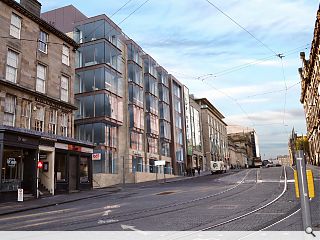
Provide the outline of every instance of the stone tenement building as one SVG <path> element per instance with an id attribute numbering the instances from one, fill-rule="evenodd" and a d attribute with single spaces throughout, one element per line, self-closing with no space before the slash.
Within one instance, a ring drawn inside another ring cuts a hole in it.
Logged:
<path id="1" fill-rule="evenodd" d="M 306 118 L 307 130 L 307 136 L 309 144 L 310 154 L 312 164 L 320 165 L 320 103 L 319 98 L 320 90 L 319 83 L 320 79 L 319 72 L 319 62 L 320 50 L 319 46 L 320 36 L 320 6 L 319 8 L 316 20 L 313 39 L 310 53 L 309 60 L 306 60 L 304 52 L 300 53 L 300 56 L 302 60 L 302 68 L 299 68 L 300 78 L 301 76 L 301 96 L 300 100 L 303 105 L 305 113 Z"/>
<path id="2" fill-rule="evenodd" d="M 73 89 L 75 74 L 75 51 L 78 45 L 75 41 L 40 18 L 41 4 L 35 0 L 21 0 L 20 4 L 12 0 L 0 0 L 0 63 L 0 124 L 0 195 L 9 195 L 11 191 L 15 196 L 17 188 L 23 188 L 25 192 L 37 195 L 47 193 L 52 195 L 56 192 L 86 189 L 92 188 L 91 161 L 92 145 L 84 142 L 73 139 L 74 133 L 73 121 L 74 123 L 73 111 L 77 109 L 74 104 L 74 96 Z M 40 161 L 43 167 L 42 169 L 37 168 Z M 37 186 L 38 176 L 40 189 Z"/>
<path id="3" fill-rule="evenodd" d="M 206 158 L 206 166 L 205 170 L 210 170 L 210 161 L 225 161 L 229 166 L 229 160 L 227 132 L 227 124 L 223 121 L 224 117 L 219 111 L 219 110 L 214 107 L 205 97 L 200 99 L 195 99 L 195 102 L 199 104 L 201 108 L 201 118 L 203 141 L 204 150 L 203 151 Z"/>

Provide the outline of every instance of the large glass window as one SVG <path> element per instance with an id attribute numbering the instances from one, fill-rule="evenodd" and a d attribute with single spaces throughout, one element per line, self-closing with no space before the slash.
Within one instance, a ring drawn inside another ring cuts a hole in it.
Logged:
<path id="1" fill-rule="evenodd" d="M 146 115 L 147 125 L 147 133 L 149 133 L 157 135 L 159 134 L 159 124 L 158 117 L 154 115 L 150 114 L 148 114 Z"/>
<path id="2" fill-rule="evenodd" d="M 56 181 L 60 182 L 67 181 L 67 155 L 62 153 L 56 152 L 55 155 L 55 175 Z"/>
<path id="3" fill-rule="evenodd" d="M 130 124 L 130 128 L 133 128 L 144 129 L 144 112 L 143 108 L 139 108 L 139 107 L 133 105 L 129 105 L 129 112 Z"/>
<path id="4" fill-rule="evenodd" d="M 9 126 L 15 126 L 15 120 L 16 112 L 15 114 L 16 104 L 16 97 L 12 95 L 6 94 L 5 100 L 4 113 L 4 119 L 3 124 Z"/>
<path id="5" fill-rule="evenodd" d="M 19 58 L 19 54 L 16 52 L 9 49 L 8 52 L 7 57 L 6 74 L 6 80 L 10 81 L 11 82 L 16 83 L 17 81 L 17 74 Z"/>
<path id="6" fill-rule="evenodd" d="M 80 166 L 79 171 L 80 183 L 88 183 L 89 181 L 89 162 L 88 157 L 80 157 Z"/>
<path id="7" fill-rule="evenodd" d="M 111 65 L 114 69 L 120 70 L 121 65 L 117 63 L 121 61 L 121 52 L 117 49 L 109 45 L 108 43 L 104 42 L 99 42 L 101 43 L 97 43 L 90 45 L 84 46 L 78 50 L 81 52 L 82 58 L 82 65 L 81 67 L 89 66 L 97 64 L 104 63 Z"/>
<path id="8" fill-rule="evenodd" d="M 163 120 L 161 120 L 160 123 L 160 137 L 163 138 L 170 140 L 171 138 L 171 127 L 170 123 L 167 122 Z"/>
<path id="9" fill-rule="evenodd" d="M 158 154 L 158 139 L 149 137 L 147 139 L 147 149 L 148 153 L 151 153 Z"/>
<path id="10" fill-rule="evenodd" d="M 159 88 L 159 98 L 160 100 L 165 102 L 168 103 L 169 103 L 169 89 L 163 85 L 160 85 Z"/>
<path id="11" fill-rule="evenodd" d="M 129 84 L 128 89 L 129 87 L 129 99 L 130 103 L 137 105 L 141 107 L 145 106 L 144 105 L 144 94 L 143 89 L 138 86 L 134 84 Z"/>
<path id="12" fill-rule="evenodd" d="M 128 63 L 128 81 L 130 82 L 134 82 L 140 86 L 143 86 L 142 68 L 138 66 L 137 65 L 132 63 Z"/>
<path id="13" fill-rule="evenodd" d="M 104 38 L 111 42 L 115 46 L 119 47 L 118 39 L 120 34 L 118 31 L 105 20 L 101 19 L 96 21 L 79 26 L 76 27 L 74 34 L 75 40 L 80 43 L 92 41 Z"/>
<path id="14" fill-rule="evenodd" d="M 96 94 L 98 95 L 91 96 L 79 97 L 78 99 L 80 102 L 80 115 L 76 117 L 80 118 L 89 118 L 103 116 L 111 118 L 117 120 L 121 122 L 123 121 L 123 101 L 117 97 L 111 94 Z"/>
<path id="15" fill-rule="evenodd" d="M 176 98 L 181 98 L 181 87 L 177 84 L 174 82 L 173 84 L 173 88 L 174 96 L 178 97 Z"/>
<path id="16" fill-rule="evenodd" d="M 78 77 L 76 79 L 76 83 L 79 87 L 75 90 L 77 94 L 78 93 L 90 92 L 91 91 L 105 89 L 110 91 L 120 96 L 124 95 L 123 94 L 123 90 L 121 89 L 123 84 L 123 79 L 113 70 L 108 69 L 103 67 L 97 69 L 93 70 L 89 70 L 85 71 L 77 72 Z"/>
<path id="17" fill-rule="evenodd" d="M 175 114 L 175 127 L 181 129 L 182 129 L 182 118 L 180 114 L 176 113 Z"/>
<path id="18" fill-rule="evenodd" d="M 2 166 L 1 165 L 2 176 L 1 182 L 2 184 L 2 188 L 4 191 L 9 190 L 16 190 L 21 186 L 21 182 L 23 179 L 23 152 L 20 150 L 13 148 L 4 148 Z"/>
<path id="19" fill-rule="evenodd" d="M 111 149 L 113 150 L 105 150 L 94 151 L 101 153 L 101 160 L 95 161 L 93 161 L 93 172 L 96 173 L 104 173 L 113 174 L 117 173 L 117 153 L 115 149 Z"/>
<path id="20" fill-rule="evenodd" d="M 176 152 L 176 161 L 179 162 L 183 162 L 184 160 L 184 155 L 183 157 L 184 153 L 183 148 L 178 148 Z"/>
<path id="21" fill-rule="evenodd" d="M 147 111 L 156 115 L 158 115 L 158 109 L 159 105 L 158 103 L 158 99 L 152 95 L 148 94 L 146 96 L 146 107 Z"/>
<path id="22" fill-rule="evenodd" d="M 150 93 L 154 95 L 154 96 L 158 96 L 158 83 L 156 79 L 150 76 L 146 75 L 145 75 L 144 79 L 145 83 L 145 91 Z"/>
<path id="23" fill-rule="evenodd" d="M 21 18 L 15 14 L 13 13 L 12 12 L 11 19 L 10 32 L 10 36 L 12 36 L 18 39 L 20 39 L 21 25 Z"/>
<path id="24" fill-rule="evenodd" d="M 147 73 L 151 74 L 152 76 L 157 77 L 156 64 L 156 62 L 149 57 L 148 56 L 144 58 L 144 72 Z"/>
<path id="25" fill-rule="evenodd" d="M 160 154 L 163 156 L 169 157 L 171 156 L 170 149 L 170 143 L 162 141 L 161 140 L 160 147 Z"/>
<path id="26" fill-rule="evenodd" d="M 136 132 L 130 131 L 130 148 L 134 150 L 143 151 L 143 135 L 142 133 L 138 133 Z"/>
<path id="27" fill-rule="evenodd" d="M 177 99 L 175 99 L 174 102 L 174 107 L 176 112 L 181 113 L 181 102 Z"/>
<path id="28" fill-rule="evenodd" d="M 131 43 L 128 46 L 128 60 L 131 60 L 135 62 L 141 66 L 142 65 L 141 52 L 138 48 Z"/>
<path id="29" fill-rule="evenodd" d="M 170 121 L 170 108 L 168 104 L 162 102 L 159 104 L 160 112 L 160 119 L 164 119 L 168 121 Z"/>
<path id="30" fill-rule="evenodd" d="M 161 83 L 165 85 L 167 87 L 169 87 L 168 75 L 165 71 L 161 70 L 159 71 L 158 72 L 158 77 L 157 75 L 159 83 Z"/>

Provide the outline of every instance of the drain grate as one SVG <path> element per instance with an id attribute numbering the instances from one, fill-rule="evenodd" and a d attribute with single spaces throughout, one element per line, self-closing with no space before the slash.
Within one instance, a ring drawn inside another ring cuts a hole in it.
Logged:
<path id="1" fill-rule="evenodd" d="M 166 195 L 173 194 L 176 192 L 170 191 L 164 191 L 166 192 L 162 192 L 155 194 L 158 195 Z"/>

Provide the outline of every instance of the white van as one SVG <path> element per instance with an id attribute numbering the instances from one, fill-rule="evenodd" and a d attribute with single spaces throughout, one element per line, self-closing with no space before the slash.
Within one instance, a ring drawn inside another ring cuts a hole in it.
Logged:
<path id="1" fill-rule="evenodd" d="M 210 164 L 210 169 L 212 174 L 217 173 L 222 173 L 227 171 L 228 169 L 227 165 L 222 161 L 211 161 Z"/>

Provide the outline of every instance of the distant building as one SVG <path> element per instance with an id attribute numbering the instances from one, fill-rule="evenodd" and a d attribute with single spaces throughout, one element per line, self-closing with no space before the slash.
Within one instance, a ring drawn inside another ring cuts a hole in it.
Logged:
<path id="1" fill-rule="evenodd" d="M 277 156 L 277 159 L 278 163 L 279 163 L 283 166 L 291 166 L 290 158 L 289 155 L 284 155 L 282 156 Z"/>
<path id="2" fill-rule="evenodd" d="M 186 168 L 191 169 L 198 169 L 199 167 L 203 170 L 207 166 L 205 166 L 203 150 L 204 150 L 203 143 L 203 134 L 201 118 L 201 107 L 194 99 L 194 95 L 189 95 L 189 91 L 185 86 L 184 89 L 185 102 L 186 128 L 187 152 L 187 164 Z"/>
<path id="3" fill-rule="evenodd" d="M 207 170 L 211 169 L 210 168 L 210 161 L 224 161 L 229 166 L 228 151 L 227 124 L 223 121 L 224 117 L 218 109 L 212 105 L 212 104 L 209 100 L 205 98 L 195 99 L 195 102 L 201 106 L 201 118 L 203 133 L 204 156 L 206 157 L 206 161 L 205 165 Z"/>
<path id="4" fill-rule="evenodd" d="M 320 5 L 316 19 L 314 33 L 309 60 L 305 59 L 305 52 L 299 53 L 302 60 L 302 68 L 299 68 L 299 71 L 301 79 L 301 96 L 300 100 L 303 105 L 305 113 L 306 118 L 307 130 L 307 136 L 309 144 L 310 150 L 310 161 L 312 164 L 320 166 L 320 117 L 319 112 L 320 104 L 319 97 L 320 93 L 319 76 L 320 69 L 319 66 L 320 57 L 319 53 L 320 49 Z"/>
<path id="5" fill-rule="evenodd" d="M 251 129 L 238 126 L 229 126 L 227 127 L 228 133 L 228 137 L 229 141 L 233 142 L 239 149 L 245 149 L 245 151 L 244 155 L 245 155 L 247 159 L 246 166 L 255 166 L 255 161 L 260 161 L 261 163 L 261 160 L 258 143 L 257 139 L 257 135 L 254 129 Z"/>
<path id="6" fill-rule="evenodd" d="M 233 168 L 244 168 L 248 165 L 247 160 L 246 148 L 240 144 L 239 145 L 235 142 L 234 142 L 232 138 L 228 136 L 228 143 L 229 159 L 230 167 Z"/>

